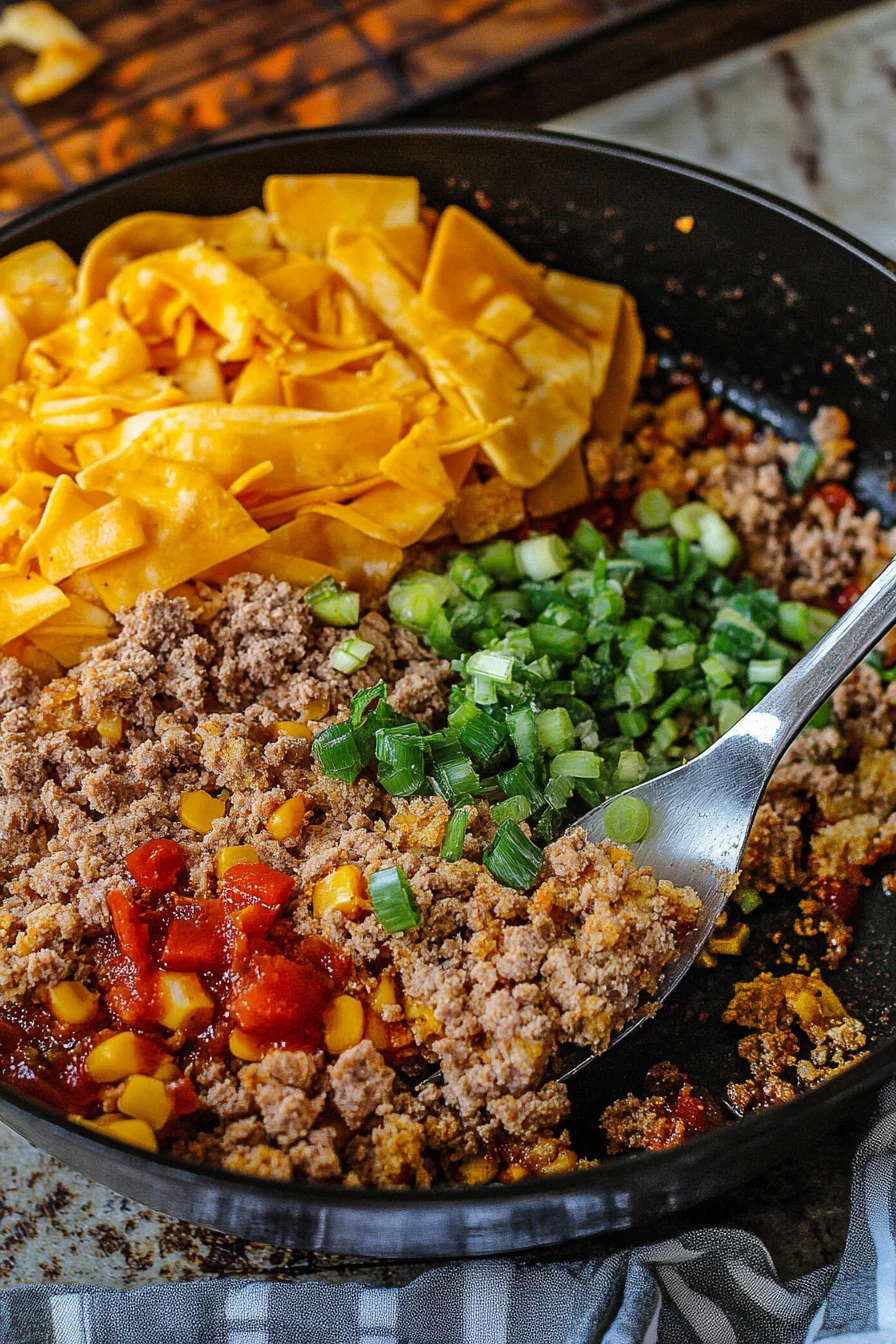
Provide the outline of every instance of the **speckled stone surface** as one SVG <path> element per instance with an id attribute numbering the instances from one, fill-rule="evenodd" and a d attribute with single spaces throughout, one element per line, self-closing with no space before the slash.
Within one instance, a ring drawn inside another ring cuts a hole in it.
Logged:
<path id="1" fill-rule="evenodd" d="M 896 0 L 849 16 L 563 119 L 562 128 L 632 143 L 702 163 L 757 183 L 809 206 L 896 256 Z M 358 1280 L 377 1285 L 405 1283 L 427 1266 L 422 1262 L 389 1263 L 303 1254 L 246 1242 L 173 1221 L 109 1192 L 43 1155 L 0 1124 L 0 1285 L 54 1279 L 122 1287 L 155 1281 L 219 1275 Z M 777 1167 L 744 1189 L 632 1233 L 590 1239 L 536 1254 L 575 1259 L 603 1256 L 625 1246 L 664 1238 L 696 1226 L 731 1225 L 753 1232 L 767 1244 L 782 1279 L 804 1273 L 838 1257 L 845 1237 L 851 1158 L 873 1108 L 869 1101 L 845 1128 L 812 1147 L 805 1157 Z"/>
<path id="2" fill-rule="evenodd" d="M 709 167 L 769 189 L 823 215 L 891 256 L 896 256 L 896 3 L 890 0 L 816 26 L 576 112 L 551 124 L 554 128 L 651 149 Z"/>

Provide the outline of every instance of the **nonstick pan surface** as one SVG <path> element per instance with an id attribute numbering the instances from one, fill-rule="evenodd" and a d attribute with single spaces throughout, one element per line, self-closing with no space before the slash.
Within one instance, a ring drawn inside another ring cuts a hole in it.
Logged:
<path id="1" fill-rule="evenodd" d="M 896 278 L 893 264 L 839 231 L 789 205 L 715 175 L 641 152 L 547 133 L 496 129 L 426 127 L 296 133 L 231 144 L 129 171 L 63 198 L 0 229 L 0 254 L 48 237 L 77 257 L 92 235 L 123 215 L 145 209 L 224 214 L 260 202 L 263 179 L 272 172 L 353 172 L 415 175 L 432 205 L 460 204 L 481 216 L 531 259 L 625 285 L 636 297 L 648 340 L 663 369 L 683 365 L 715 392 L 802 440 L 818 404 L 838 405 L 848 412 L 859 447 L 854 487 L 862 504 L 879 508 L 887 525 L 896 520 L 896 499 L 891 491 L 896 424 Z M 650 1220 L 745 1182 L 848 1114 L 858 1096 L 884 1081 L 895 1067 L 893 946 L 896 941 L 896 904 L 876 881 L 862 898 L 852 953 L 839 971 L 826 976 L 848 1009 L 866 1023 L 873 1048 L 864 1060 L 814 1092 L 666 1151 L 615 1158 L 582 1173 L 507 1186 L 392 1192 L 276 1183 L 131 1150 L 76 1126 L 1 1086 L 0 1118 L 32 1142 L 94 1179 L 168 1214 L 248 1238 L 304 1248 L 398 1258 L 475 1255 L 505 1252 Z M 572 1083 L 574 1144 L 581 1153 L 599 1153 L 598 1117 L 606 1103 L 641 1085 L 647 1067 L 668 1058 L 718 1095 L 727 1080 L 741 1076 L 736 1031 L 720 1021 L 734 981 L 774 967 L 765 933 L 790 928 L 794 905 L 771 900 L 751 942 L 757 952 L 692 975 L 658 1017 Z M 689 234 L 674 227 L 682 215 L 695 219 Z"/>

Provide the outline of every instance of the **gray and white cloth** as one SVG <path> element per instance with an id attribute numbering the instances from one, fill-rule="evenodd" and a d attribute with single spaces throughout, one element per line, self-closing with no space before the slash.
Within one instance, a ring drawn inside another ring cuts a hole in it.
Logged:
<path id="1" fill-rule="evenodd" d="M 856 1155 L 847 1243 L 840 1263 L 785 1283 L 779 1282 L 769 1253 L 758 1239 L 740 1230 L 708 1229 L 610 1256 L 602 1261 L 572 1261 L 539 1266 L 507 1259 L 458 1262 L 427 1272 L 403 1288 L 216 1279 L 111 1292 L 49 1283 L 0 1290 L 0 1339 L 3 1344 L 598 1344 L 861 1344 L 896 1344 L 896 1084 L 882 1091 L 878 1116 Z"/>

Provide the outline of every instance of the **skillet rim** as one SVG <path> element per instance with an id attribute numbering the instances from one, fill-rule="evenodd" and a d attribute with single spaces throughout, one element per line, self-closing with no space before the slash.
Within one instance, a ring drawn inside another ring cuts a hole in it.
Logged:
<path id="1" fill-rule="evenodd" d="M 754 1144 L 775 1128 L 797 1129 L 803 1115 L 819 1110 L 845 1111 L 846 1103 L 880 1085 L 896 1071 L 896 1034 L 874 1046 L 867 1055 L 827 1082 L 782 1105 L 753 1113 L 671 1149 L 624 1154 L 581 1172 L 500 1185 L 431 1187 L 423 1190 L 360 1188 L 302 1182 L 281 1182 L 140 1149 L 125 1150 L 119 1142 L 71 1121 L 55 1110 L 0 1082 L 0 1117 L 22 1134 L 7 1112 L 21 1112 L 101 1152 L 113 1151 L 119 1163 L 151 1164 L 158 1170 L 172 1170 L 189 1180 L 212 1181 L 234 1193 L 250 1188 L 256 1195 L 325 1209 L 328 1205 L 359 1211 L 380 1207 L 395 1212 L 465 1205 L 546 1205 L 577 1194 L 598 1194 L 602 1185 L 622 1185 L 607 1174 L 663 1171 L 681 1174 L 699 1164 L 719 1162 L 735 1143 Z M 511 141 L 576 149 L 599 160 L 618 159 L 653 167 L 751 201 L 831 242 L 896 284 L 896 262 L 834 224 L 762 188 L 669 156 L 600 139 L 508 125 L 410 123 L 390 126 L 324 128 L 271 133 L 193 148 L 146 160 L 96 181 L 63 193 L 19 215 L 0 228 L 0 257 L 15 246 L 18 234 L 64 216 L 68 210 L 181 167 L 279 146 L 333 141 L 411 139 L 424 142 L 448 136 L 455 139 Z M 739 1182 L 720 1180 L 717 1194 Z M 637 1221 L 637 1217 L 607 1224 L 607 1229 Z"/>

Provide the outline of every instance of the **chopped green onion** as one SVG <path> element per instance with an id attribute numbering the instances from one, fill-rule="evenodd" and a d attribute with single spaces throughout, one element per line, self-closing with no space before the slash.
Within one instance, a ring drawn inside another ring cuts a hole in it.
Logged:
<path id="1" fill-rule="evenodd" d="M 633 514 L 640 527 L 647 529 L 655 529 L 664 527 L 668 524 L 673 512 L 673 506 L 668 496 L 662 491 L 658 489 L 653 489 L 640 494 L 636 499 L 633 506 Z"/>
<path id="2" fill-rule="evenodd" d="M 741 910 L 744 914 L 750 914 L 762 905 L 762 898 L 756 889 L 751 887 L 742 887 L 734 894 L 733 899 L 739 906 Z"/>
<path id="3" fill-rule="evenodd" d="M 390 613 L 397 622 L 420 633 L 426 633 L 446 602 L 457 593 L 457 588 L 447 576 L 421 571 L 395 582 L 390 589 L 388 599 Z"/>
<path id="4" fill-rule="evenodd" d="M 534 713 L 530 708 L 525 707 L 509 714 L 506 721 L 512 737 L 514 747 L 520 760 L 526 762 L 538 759 L 541 754 L 541 746 Z"/>
<path id="5" fill-rule="evenodd" d="M 524 794 L 518 794 L 509 797 L 502 801 L 492 806 L 492 816 L 497 825 L 507 819 L 518 821 L 526 819 L 531 811 L 531 802 Z"/>
<path id="6" fill-rule="evenodd" d="M 405 797 L 422 792 L 426 776 L 424 765 L 424 747 L 419 723 L 377 729 L 375 736 L 375 755 L 378 762 L 378 781 L 391 796 Z"/>
<path id="7" fill-rule="evenodd" d="M 604 824 L 608 838 L 615 843 L 628 845 L 643 839 L 647 832 L 650 822 L 650 812 L 646 803 L 638 797 L 624 796 L 611 801 L 603 815 Z"/>
<path id="8" fill-rule="evenodd" d="M 746 658 L 760 653 L 764 645 L 766 638 L 764 630 L 752 620 L 730 605 L 726 605 L 717 614 L 713 622 L 712 629 L 714 637 L 713 644 L 721 646 L 711 648 L 714 653 L 722 652 L 736 658 Z"/>
<path id="9" fill-rule="evenodd" d="M 675 539 L 667 536 L 642 536 L 635 532 L 627 531 L 622 536 L 622 547 L 627 555 L 641 564 L 647 572 L 660 579 L 671 581 L 675 579 L 677 568 Z"/>
<path id="10" fill-rule="evenodd" d="M 717 720 L 720 734 L 723 734 L 735 725 L 747 713 L 744 707 L 734 700 L 724 700 L 721 705 Z"/>
<path id="11" fill-rule="evenodd" d="M 651 740 L 652 751 L 658 755 L 662 755 L 677 741 L 681 734 L 681 729 L 675 719 L 668 717 L 661 720 L 654 731 Z"/>
<path id="12" fill-rule="evenodd" d="M 507 819 L 499 826 L 493 841 L 483 852 L 483 864 L 492 875 L 505 886 L 523 890 L 532 887 L 542 871 L 544 860 L 543 851 L 525 835 L 515 820 Z"/>
<path id="13" fill-rule="evenodd" d="M 711 509 L 698 520 L 698 542 L 702 551 L 712 563 L 723 569 L 728 567 L 739 553 L 740 546 L 736 535 L 720 514 Z"/>
<path id="14" fill-rule="evenodd" d="M 587 519 L 582 519 L 577 525 L 569 543 L 571 548 L 576 555 L 587 564 L 592 564 L 599 557 L 608 556 L 612 549 L 606 536 L 602 533 Z"/>
<path id="15" fill-rule="evenodd" d="M 462 552 L 454 558 L 449 570 L 449 576 L 466 595 L 473 599 L 478 600 L 490 593 L 495 585 L 494 579 L 482 569 L 473 556 L 466 552 Z"/>
<path id="16" fill-rule="evenodd" d="M 482 547 L 476 554 L 476 559 L 481 570 L 499 582 L 517 583 L 521 576 L 521 572 L 517 564 L 514 543 L 508 540 L 496 540 Z"/>
<path id="17" fill-rule="evenodd" d="M 804 443 L 799 446 L 796 456 L 786 469 L 786 478 L 789 489 L 795 493 L 802 493 L 814 476 L 821 460 L 821 452 L 813 443 Z"/>
<path id="18" fill-rule="evenodd" d="M 811 648 L 825 632 L 833 626 L 838 618 L 835 614 L 820 608 L 810 607 L 800 602 L 781 602 L 778 614 L 778 627 L 783 638 Z"/>
<path id="19" fill-rule="evenodd" d="M 551 760 L 550 771 L 552 777 L 561 776 L 568 776 L 574 778 L 596 779 L 600 777 L 602 763 L 600 758 L 593 751 L 579 750 L 571 750 L 559 754 Z"/>
<path id="20" fill-rule="evenodd" d="M 486 765 L 501 751 L 507 742 L 509 735 L 506 726 L 468 700 L 464 700 L 449 716 L 449 724 L 454 729 L 461 744 L 480 764 Z"/>
<path id="21" fill-rule="evenodd" d="M 520 762 L 512 768 L 499 774 L 498 781 L 501 788 L 508 797 L 517 794 L 523 794 L 537 811 L 544 806 L 544 798 L 538 787 L 533 773 L 526 764 Z"/>
<path id="22" fill-rule="evenodd" d="M 347 720 L 332 725 L 316 736 L 312 746 L 312 751 L 323 773 L 333 778 L 337 778 L 347 783 L 353 783 L 364 765 L 355 740 L 352 723 Z"/>
<path id="23" fill-rule="evenodd" d="M 621 734 L 626 737 L 636 738 L 644 734 L 648 730 L 649 722 L 646 714 L 641 709 L 632 709 L 624 711 L 618 711 L 616 715 L 617 724 Z"/>
<path id="24" fill-rule="evenodd" d="M 559 812 L 565 807 L 574 790 L 573 780 L 568 776 L 557 775 L 550 779 L 545 789 L 545 801 L 548 807 Z"/>
<path id="25" fill-rule="evenodd" d="M 584 635 L 575 630 L 543 621 L 531 624 L 528 631 L 536 655 L 547 655 L 565 660 L 577 659 L 585 651 L 586 643 Z"/>
<path id="26" fill-rule="evenodd" d="M 775 685 L 784 676 L 784 661 L 780 659 L 750 660 L 747 667 L 747 682 L 766 685 Z"/>
<path id="27" fill-rule="evenodd" d="M 494 679 L 477 675 L 472 677 L 472 696 L 476 705 L 491 705 L 496 704 L 498 699 L 497 688 L 497 683 Z"/>
<path id="28" fill-rule="evenodd" d="M 349 675 L 363 668 L 376 648 L 373 644 L 356 637 L 352 637 L 342 641 L 331 649 L 328 658 L 330 665 L 336 670 Z"/>
<path id="29" fill-rule="evenodd" d="M 468 824 L 469 814 L 464 806 L 453 811 L 446 826 L 440 851 L 440 858 L 451 863 L 457 861 L 462 857 L 464 841 Z"/>
<path id="30" fill-rule="evenodd" d="M 476 677 L 504 684 L 509 683 L 512 679 L 514 659 L 511 654 L 501 653 L 483 649 L 471 655 L 466 662 L 466 672 Z"/>
<path id="31" fill-rule="evenodd" d="M 378 870 L 369 875 L 368 884 L 371 903 L 379 921 L 385 931 L 390 934 L 406 931 L 419 926 L 421 918 L 413 890 L 404 871 L 396 866 Z"/>
<path id="32" fill-rule="evenodd" d="M 360 616 L 360 597 L 358 593 L 341 587 L 329 576 L 305 591 L 304 596 L 306 603 L 311 609 L 313 618 L 321 624 L 338 627 L 350 627 L 358 624 Z"/>
<path id="33" fill-rule="evenodd" d="M 535 724 L 539 743 L 542 749 L 552 755 L 560 754 L 573 746 L 575 741 L 574 729 L 568 710 L 562 706 L 544 710 L 535 717 Z"/>
<path id="34" fill-rule="evenodd" d="M 563 540 L 556 534 L 549 534 L 530 537 L 516 544 L 515 557 L 519 568 L 528 576 L 536 581 L 548 579 L 562 573 L 572 565 L 572 559 L 569 549 Z"/>
<path id="35" fill-rule="evenodd" d="M 699 524 L 701 519 L 713 511 L 704 503 L 696 501 L 686 504 L 673 511 L 670 517 L 670 524 L 678 537 L 691 542 L 699 542 L 700 536 Z"/>
<path id="36" fill-rule="evenodd" d="M 740 666 L 736 661 L 721 654 L 715 654 L 704 660 L 700 665 L 707 681 L 711 686 L 721 688 L 731 685 L 735 676 L 740 670 Z"/>
<path id="37" fill-rule="evenodd" d="M 674 647 L 666 649 L 663 654 L 663 669 L 669 671 L 679 671 L 692 666 L 695 660 L 696 644 L 692 643 L 683 643 Z"/>
<path id="38" fill-rule="evenodd" d="M 636 750 L 625 750 L 620 753 L 614 776 L 615 781 L 626 787 L 642 782 L 647 777 L 648 769 L 646 761 L 642 753 Z"/>

